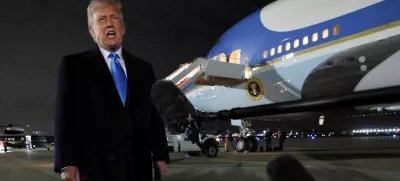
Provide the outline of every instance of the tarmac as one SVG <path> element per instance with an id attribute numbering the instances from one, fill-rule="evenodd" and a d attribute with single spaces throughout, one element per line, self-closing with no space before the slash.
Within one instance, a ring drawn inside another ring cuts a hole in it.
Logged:
<path id="1" fill-rule="evenodd" d="M 398 165 L 400 162 L 400 140 L 396 138 L 385 137 L 377 138 L 366 138 L 328 138 L 311 140 L 307 139 L 287 140 L 287 146 L 283 152 L 264 152 L 246 153 L 224 152 L 222 148 L 217 157 L 213 158 L 200 157 L 191 157 L 187 158 L 184 153 L 171 153 L 171 162 L 168 166 L 168 174 L 161 180 L 168 181 L 251 181 L 266 181 L 270 180 L 266 173 L 266 164 L 280 154 L 290 154 L 297 158 L 306 168 L 317 181 L 335 181 L 339 180 L 344 181 L 357 181 L 361 180 L 366 181 L 383 181 L 400 180 L 400 168 Z M 58 174 L 53 173 L 52 169 L 54 156 L 54 152 L 40 149 L 30 151 L 23 149 L 12 149 L 8 153 L 0 153 L 0 181 L 48 181 L 61 180 Z M 260 146 L 263 146 L 262 140 Z"/>

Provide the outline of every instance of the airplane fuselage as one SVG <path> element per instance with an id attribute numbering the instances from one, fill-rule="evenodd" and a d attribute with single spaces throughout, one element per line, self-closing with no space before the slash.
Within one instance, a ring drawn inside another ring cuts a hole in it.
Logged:
<path id="1" fill-rule="evenodd" d="M 198 109 L 205 112 L 215 112 L 240 107 L 245 107 L 310 98 L 325 96 L 400 85 L 400 75 L 396 72 L 400 64 L 400 1 L 392 0 L 371 0 L 355 1 L 341 0 L 337 1 L 323 0 L 292 1 L 282 0 L 271 4 L 245 18 L 226 32 L 218 41 L 207 56 L 210 60 L 241 64 L 245 64 L 251 77 L 247 82 L 232 87 L 193 85 L 185 89 L 184 92 L 192 104 Z"/>

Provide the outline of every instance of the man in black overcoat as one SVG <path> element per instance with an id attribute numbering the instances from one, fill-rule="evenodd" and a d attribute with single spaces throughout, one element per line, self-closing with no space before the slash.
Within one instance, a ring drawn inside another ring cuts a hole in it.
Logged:
<path id="1" fill-rule="evenodd" d="M 83 52 L 62 57 L 59 73 L 55 126 L 55 158 L 54 171 L 61 174 L 62 180 L 75 181 L 82 181 L 86 180 L 97 181 L 152 181 L 153 160 L 159 168 L 162 176 L 166 174 L 166 163 L 169 159 L 167 141 L 163 122 L 150 100 L 150 96 L 152 85 L 156 80 L 152 66 L 148 63 L 130 54 L 126 49 L 122 48 L 122 41 L 125 29 L 120 2 L 115 0 L 92 0 L 87 8 L 89 32 L 97 45 L 93 49 Z"/>

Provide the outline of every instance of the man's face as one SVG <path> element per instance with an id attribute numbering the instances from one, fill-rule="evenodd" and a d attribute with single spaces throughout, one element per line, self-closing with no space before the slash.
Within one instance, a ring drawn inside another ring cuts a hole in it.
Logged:
<path id="1" fill-rule="evenodd" d="M 99 46 L 110 51 L 115 51 L 120 48 L 122 43 L 122 39 L 124 34 L 124 28 L 122 24 L 122 19 L 120 15 L 117 10 L 113 6 L 110 5 L 97 8 L 92 17 L 93 19 L 93 23 L 91 27 L 89 27 L 90 32 L 93 37 Z"/>

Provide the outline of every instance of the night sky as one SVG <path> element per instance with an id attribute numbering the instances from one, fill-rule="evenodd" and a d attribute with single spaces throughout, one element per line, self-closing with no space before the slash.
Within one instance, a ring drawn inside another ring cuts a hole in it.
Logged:
<path id="1" fill-rule="evenodd" d="M 86 14 L 86 7 L 89 1 L 75 0 L 15 0 L 2 2 L 1 8 L 0 49 L 0 126 L 9 123 L 29 125 L 52 134 L 54 112 L 57 70 L 62 56 L 68 54 L 84 51 L 95 46 L 88 33 Z M 122 1 L 124 14 L 127 30 L 123 45 L 127 50 L 149 62 L 154 66 L 157 77 L 161 78 L 168 75 L 183 63 L 188 62 L 199 56 L 205 56 L 222 33 L 244 17 L 270 3 L 271 0 L 258 1 L 254 0 L 204 0 L 200 1 L 178 0 L 163 1 L 145 0 L 126 1 Z"/>

